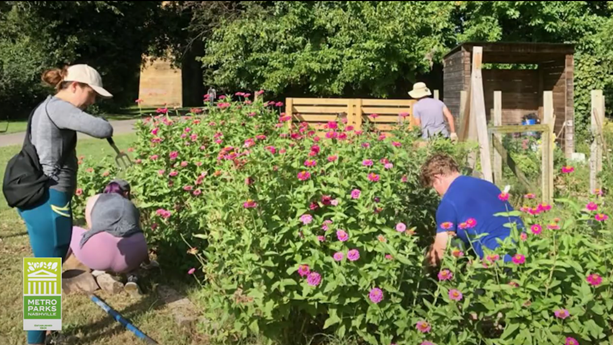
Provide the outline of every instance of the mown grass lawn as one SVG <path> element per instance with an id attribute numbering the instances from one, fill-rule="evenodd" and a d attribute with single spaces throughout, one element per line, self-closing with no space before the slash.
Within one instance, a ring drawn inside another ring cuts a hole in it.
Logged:
<path id="1" fill-rule="evenodd" d="M 155 291 L 156 287 L 161 284 L 172 287 L 189 298 L 193 292 L 188 284 L 169 269 L 163 267 L 142 277 L 145 295 L 139 299 L 131 298 L 126 294 L 112 296 L 100 291 L 96 294 L 124 317 L 130 319 L 134 325 L 161 344 L 203 344 L 208 343 L 194 330 L 178 326 L 169 310 Z M 24 225 L 15 210 L 8 207 L 3 196 L 0 201 L 0 264 L 2 287 L 0 298 L 0 344 L 5 345 L 27 344 L 23 329 L 22 294 L 22 258 L 32 256 L 27 233 Z M 64 294 L 63 303 L 63 333 L 73 338 L 65 344 L 109 344 L 140 344 L 144 343 L 85 296 Z M 105 141 L 89 139 L 78 142 L 78 155 L 100 158 L 115 155 L 112 149 Z M 7 161 L 20 150 L 18 146 L 11 146 L 0 149 L 0 176 L 3 176 Z M 134 134 L 115 136 L 115 141 L 120 148 L 127 149 L 134 138 Z"/>

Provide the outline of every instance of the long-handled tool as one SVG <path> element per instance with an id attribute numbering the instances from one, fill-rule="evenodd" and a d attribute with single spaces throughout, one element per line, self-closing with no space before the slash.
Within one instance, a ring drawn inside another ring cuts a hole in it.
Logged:
<path id="1" fill-rule="evenodd" d="M 120 169 L 126 169 L 133 164 L 128 155 L 120 151 L 112 138 L 106 138 L 109 143 L 113 148 L 117 154 L 117 155 L 115 159 L 117 164 Z M 123 162 L 123 167 L 122 165 Z"/>
<path id="2" fill-rule="evenodd" d="M 122 317 L 118 312 L 114 310 L 110 307 L 94 294 L 88 294 L 91 300 L 105 311 L 117 321 L 119 322 L 141 339 L 142 339 L 148 344 L 158 344 L 157 342 L 146 335 L 136 327 L 127 320 Z"/>

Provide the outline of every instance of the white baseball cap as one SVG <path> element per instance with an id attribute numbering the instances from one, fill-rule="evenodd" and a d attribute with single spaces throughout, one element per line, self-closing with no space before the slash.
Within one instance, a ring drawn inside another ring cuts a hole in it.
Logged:
<path id="1" fill-rule="evenodd" d="M 68 67 L 66 76 L 63 81 L 71 81 L 83 83 L 88 85 L 99 95 L 104 98 L 113 98 L 112 94 L 103 88 L 102 79 L 99 73 L 95 69 L 88 65 L 84 64 L 71 65 L 73 66 Z"/>

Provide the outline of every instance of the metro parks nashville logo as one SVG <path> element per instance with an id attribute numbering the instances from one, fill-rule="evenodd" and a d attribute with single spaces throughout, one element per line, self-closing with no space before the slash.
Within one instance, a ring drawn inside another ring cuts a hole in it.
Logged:
<path id="1" fill-rule="evenodd" d="M 61 266 L 61 258 L 24 258 L 23 271 L 24 330 L 61 330 L 61 299 L 62 295 L 61 286 L 61 276 L 62 271 Z"/>

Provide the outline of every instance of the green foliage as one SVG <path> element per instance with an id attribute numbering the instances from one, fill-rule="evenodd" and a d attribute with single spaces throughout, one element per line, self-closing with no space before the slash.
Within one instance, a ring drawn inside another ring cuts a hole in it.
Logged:
<path id="1" fill-rule="evenodd" d="M 524 234 L 511 223 L 512 234 L 499 249 L 480 260 L 469 256 L 469 250 L 453 241 L 439 271 L 424 271 L 424 246 L 432 241 L 433 212 L 439 197 L 418 185 L 419 167 L 430 151 L 447 151 L 463 161 L 467 153 L 464 148 L 440 140 L 425 148 L 413 149 L 415 134 L 396 127 L 392 136 L 383 137 L 367 123 L 361 132 L 342 123 L 328 122 L 321 139 L 313 129 L 302 125 L 289 127 L 284 113 L 279 115 L 274 104 L 242 99 L 206 105 L 206 115 L 172 119 L 164 114 L 138 123 L 137 164 L 128 172 L 151 246 L 166 254 L 162 261 L 186 272 L 198 262 L 197 280 L 204 274 L 201 299 L 208 310 L 212 337 L 222 341 L 264 336 L 270 343 L 299 343 L 321 332 L 340 339 L 356 337 L 370 344 L 413 344 L 430 341 L 436 344 L 516 344 L 538 344 L 563 343 L 569 336 L 582 343 L 605 344 L 613 337 L 608 321 L 613 312 L 610 274 L 613 264 L 606 253 L 613 249 L 610 220 L 603 221 L 602 214 L 610 212 L 602 196 L 591 197 L 597 209 L 568 199 L 558 199 L 556 205 L 541 204 L 528 195 L 521 210 L 496 216 L 522 215 L 526 229 Z M 80 184 L 95 192 L 104 164 L 92 173 L 82 169 Z M 560 310 L 568 310 L 569 316 L 563 319 Z M 574 179 L 572 171 L 562 178 Z M 508 253 L 515 261 L 503 260 Z"/>
<path id="2" fill-rule="evenodd" d="M 436 2 L 295 2 L 277 1 L 272 8 L 264 9 L 258 6 L 250 7 L 242 17 L 217 29 L 207 44 L 207 50 L 201 61 L 207 69 L 205 75 L 206 83 L 230 89 L 244 88 L 249 89 L 264 88 L 278 94 L 288 89 L 320 95 L 347 95 L 361 93 L 377 96 L 387 96 L 394 92 L 396 84 L 399 80 L 415 81 L 415 74 L 428 71 L 433 61 L 440 60 L 448 44 L 453 43 L 453 24 L 441 19 L 448 18 L 453 8 L 453 3 Z"/>
<path id="3" fill-rule="evenodd" d="M 161 32 L 168 29 L 157 24 L 164 14 L 159 2 L 144 2 L 140 4 L 127 1 L 27 2 L 14 1 L 5 3 L 0 9 L 0 104 L 13 110 L 11 117 L 15 119 L 17 110 L 24 110 L 28 113 L 29 108 L 46 93 L 40 82 L 42 72 L 47 68 L 60 67 L 66 64 L 87 63 L 99 70 L 106 88 L 115 96 L 112 101 L 103 102 L 107 107 L 131 104 L 138 96 L 138 74 L 140 69 L 142 55 L 159 42 L 163 48 L 165 36 Z"/>

